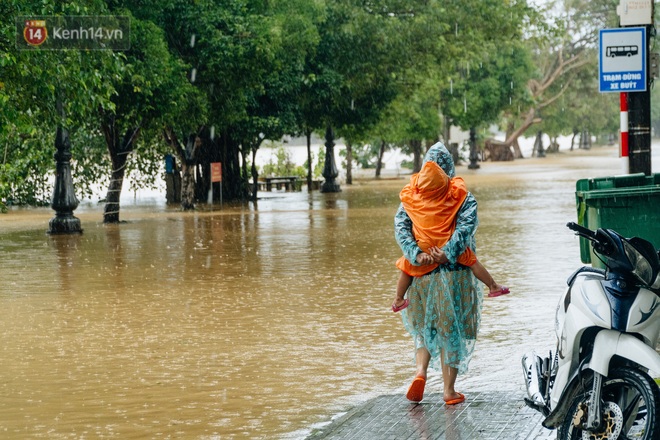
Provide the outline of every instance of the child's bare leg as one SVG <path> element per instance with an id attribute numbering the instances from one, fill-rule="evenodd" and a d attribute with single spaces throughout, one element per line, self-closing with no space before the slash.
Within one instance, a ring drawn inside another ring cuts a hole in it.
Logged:
<path id="1" fill-rule="evenodd" d="M 478 261 L 470 267 L 475 276 L 489 288 L 490 292 L 499 291 L 502 287 L 501 285 L 495 282 L 495 281 L 485 267 Z"/>
<path id="2" fill-rule="evenodd" d="M 396 292 L 396 297 L 393 306 L 397 307 L 401 306 L 404 302 L 404 297 L 405 293 L 412 282 L 413 277 L 409 275 L 402 271 L 400 271 L 400 275 L 399 279 L 397 283 Z"/>

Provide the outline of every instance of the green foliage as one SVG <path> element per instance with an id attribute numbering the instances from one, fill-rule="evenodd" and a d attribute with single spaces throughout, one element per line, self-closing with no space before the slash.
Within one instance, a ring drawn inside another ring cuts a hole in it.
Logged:
<path id="1" fill-rule="evenodd" d="M 291 154 L 280 144 L 273 152 L 267 164 L 260 168 L 260 175 L 272 177 L 289 176 L 296 176 L 303 179 L 307 177 L 307 168 L 308 161 L 306 160 L 302 166 L 296 164 L 292 161 Z M 325 156 L 325 150 L 321 148 L 315 161 L 314 153 L 311 153 L 312 166 L 312 178 L 317 179 L 321 177 L 324 166 Z"/>
<path id="2" fill-rule="evenodd" d="M 0 87 L 0 144 L 3 148 L 0 172 L 0 199 L 6 199 L 18 204 L 44 204 L 49 202 L 55 163 L 53 159 L 55 130 L 59 124 L 69 129 L 72 141 L 74 161 L 84 162 L 87 158 L 78 151 L 76 140 L 79 133 L 88 133 L 92 130 L 97 107 L 112 107 L 110 99 L 115 91 L 107 80 L 112 77 L 120 66 L 121 54 L 110 51 L 87 51 L 71 50 L 53 51 L 31 50 L 17 50 L 14 45 L 15 31 L 14 17 L 27 14 L 44 15 L 68 14 L 73 15 L 91 15 L 108 13 L 103 1 L 84 2 L 43 0 L 15 0 L 1 3 L 0 10 L 4 17 L 12 17 L 0 23 L 0 64 L 2 68 L 2 78 Z M 74 185 L 79 180 L 94 181 L 93 168 L 81 166 L 78 174 L 74 176 Z M 58 111 L 57 101 L 61 103 L 63 114 Z"/>
<path id="3" fill-rule="evenodd" d="M 571 86 L 550 105 L 542 109 L 539 113 L 543 120 L 539 127 L 535 127 L 552 137 L 577 131 L 587 130 L 593 135 L 608 135 L 618 132 L 620 126 L 619 103 L 619 93 L 599 93 L 597 77 L 585 74 L 584 77 L 573 80 Z"/>
<path id="4" fill-rule="evenodd" d="M 320 147 L 318 156 L 315 161 L 314 153 L 312 152 L 310 153 L 310 157 L 312 164 L 312 179 L 319 179 L 322 175 L 324 167 L 325 159 L 325 149 Z M 308 169 L 308 160 L 305 160 L 303 167 L 306 170 Z M 306 177 L 306 171 L 304 176 Z"/>
<path id="5" fill-rule="evenodd" d="M 500 114 L 513 106 L 531 102 L 527 92 L 526 80 L 530 77 L 532 70 L 532 64 L 527 51 L 521 43 L 514 41 L 509 41 L 499 46 L 492 52 L 486 55 L 477 63 L 467 63 L 453 77 L 449 88 L 445 88 L 442 92 L 443 101 L 442 111 L 455 124 L 466 130 L 472 127 L 483 127 L 499 121 Z"/>
<path id="6" fill-rule="evenodd" d="M 353 158 L 359 166 L 360 168 L 367 169 L 376 167 L 376 160 L 378 153 L 380 149 L 380 144 L 365 144 L 361 145 L 354 146 L 352 150 Z M 343 149 L 340 154 L 344 153 Z"/>
<path id="7" fill-rule="evenodd" d="M 12 137 L 5 145 L 5 156 L 8 160 L 0 165 L 0 200 L 5 200 L 8 204 L 19 205 L 27 204 L 37 206 L 43 206 L 49 204 L 53 186 L 49 186 L 50 176 L 41 170 L 45 169 L 52 170 L 54 166 L 52 153 L 54 149 L 48 149 L 42 143 L 42 133 L 34 131 L 31 137 Z"/>
<path id="8" fill-rule="evenodd" d="M 268 163 L 264 165 L 261 169 L 260 175 L 271 177 L 290 176 L 296 176 L 302 178 L 306 177 L 307 173 L 307 168 L 304 166 L 299 166 L 292 162 L 290 153 L 281 145 L 274 150 L 275 162 L 272 155 Z"/>
<path id="9" fill-rule="evenodd" d="M 161 172 L 163 155 L 172 146 L 163 144 L 162 131 L 165 126 L 182 140 L 199 133 L 206 146 L 193 161 L 205 169 L 208 161 L 223 161 L 223 194 L 230 198 L 243 198 L 248 177 L 243 163 L 267 141 L 279 141 L 283 135 L 298 135 L 333 127 L 336 135 L 351 142 L 356 162 L 362 167 L 373 167 L 378 149 L 372 139 L 384 139 L 387 147 L 405 148 L 438 138 L 446 116 L 454 126 L 479 128 L 492 123 L 513 123 L 530 108 L 545 122 L 542 128 L 550 134 L 570 132 L 577 121 L 594 133 L 614 129 L 618 115 L 611 98 L 594 93 L 592 73 L 595 29 L 611 26 L 615 1 L 561 2 L 562 17 L 529 7 L 526 0 L 467 0 L 459 2 L 408 0 L 257 1 L 209 0 L 7 0 L 0 2 L 0 15 L 10 18 L 23 14 L 56 15 L 127 15 L 131 17 L 131 49 L 127 51 L 16 51 L 14 19 L 0 22 L 0 198 L 17 203 L 46 204 L 54 171 L 54 135 L 58 124 L 68 128 L 71 136 L 74 185 L 79 196 L 90 197 L 93 188 L 108 184 L 111 163 L 102 129 L 113 123 L 120 134 L 139 125 L 141 132 L 126 168 L 136 189 L 156 184 Z M 279 153 L 262 171 L 267 174 L 304 176 L 306 172 Z M 578 60 L 567 66 L 554 84 L 541 83 L 556 66 L 567 60 Z M 323 150 L 314 163 L 314 178 L 322 175 Z M 63 117 L 57 110 L 57 99 L 63 104 Z M 544 4 L 551 12 L 557 1 Z"/>
<path id="10" fill-rule="evenodd" d="M 610 97 L 599 97 L 596 81 L 598 37 L 598 30 L 619 26 L 616 11 L 617 2 L 612 0 L 576 1 L 556 1 L 545 2 L 530 17 L 525 42 L 536 70 L 527 81 L 531 101 L 521 103 L 518 111 L 509 111 L 506 131 L 520 133 L 524 131 L 548 130 L 549 134 L 570 134 L 575 128 L 591 130 L 595 133 L 608 130 L 611 125 L 611 115 L 617 118 L 617 107 L 609 108 Z M 542 120 L 543 127 L 529 127 Z"/>

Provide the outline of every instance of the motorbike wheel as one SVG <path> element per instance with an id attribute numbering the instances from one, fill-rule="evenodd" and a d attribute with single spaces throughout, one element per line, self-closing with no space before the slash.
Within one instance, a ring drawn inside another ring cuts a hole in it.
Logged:
<path id="1" fill-rule="evenodd" d="M 610 370 L 610 375 L 603 380 L 602 389 L 603 426 L 601 432 L 591 432 L 578 428 L 575 421 L 582 417 L 585 421 L 587 416 L 584 404 L 588 398 L 588 394 L 583 394 L 575 398 L 567 415 L 560 429 L 558 438 L 565 440 L 656 440 L 660 438 L 660 389 L 653 379 L 647 374 L 637 369 L 626 367 Z"/>

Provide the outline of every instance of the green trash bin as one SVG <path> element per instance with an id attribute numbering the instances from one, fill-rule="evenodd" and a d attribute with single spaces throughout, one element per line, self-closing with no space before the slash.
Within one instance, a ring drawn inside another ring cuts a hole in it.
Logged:
<path id="1" fill-rule="evenodd" d="M 593 230 L 600 228 L 613 229 L 625 237 L 638 236 L 651 242 L 656 248 L 660 247 L 660 173 L 647 176 L 642 173 L 626 175 L 578 180 L 576 184 L 576 199 L 578 224 Z M 600 260 L 594 255 L 588 240 L 580 237 L 580 254 L 582 263 L 591 263 L 595 267 L 604 267 Z"/>

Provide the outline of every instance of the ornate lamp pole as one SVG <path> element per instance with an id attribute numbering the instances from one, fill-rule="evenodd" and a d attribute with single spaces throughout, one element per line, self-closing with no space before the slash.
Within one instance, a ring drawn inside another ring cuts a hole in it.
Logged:
<path id="1" fill-rule="evenodd" d="M 469 154 L 469 159 L 470 163 L 468 165 L 468 169 L 478 169 L 481 167 L 478 163 L 478 155 L 476 141 L 476 131 L 474 127 L 471 127 L 469 131 L 469 145 L 470 149 Z"/>
<path id="2" fill-rule="evenodd" d="M 78 206 L 79 202 L 76 198 L 72 180 L 70 163 L 71 155 L 70 149 L 71 147 L 68 131 L 58 125 L 55 146 L 57 151 L 54 155 L 56 162 L 56 173 L 51 206 L 56 212 L 56 216 L 50 220 L 48 234 L 65 234 L 82 233 L 80 220 L 73 215 L 73 211 Z M 58 111 L 63 114 L 61 101 L 59 99 L 57 103 Z"/>
<path id="3" fill-rule="evenodd" d="M 321 188 L 321 192 L 341 192 L 340 185 L 335 180 L 338 175 L 338 171 L 336 167 L 334 156 L 334 136 L 331 125 L 327 126 L 325 138 L 326 138 L 325 146 L 326 148 L 324 169 L 322 174 L 325 180 Z"/>

